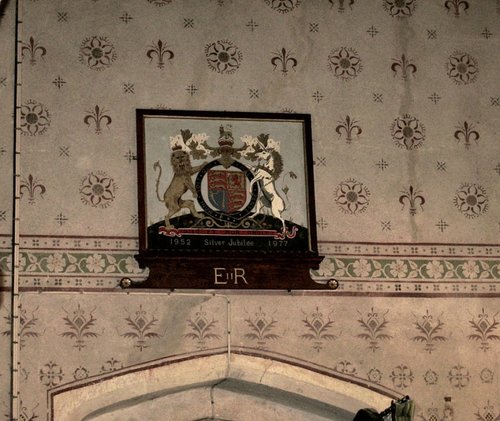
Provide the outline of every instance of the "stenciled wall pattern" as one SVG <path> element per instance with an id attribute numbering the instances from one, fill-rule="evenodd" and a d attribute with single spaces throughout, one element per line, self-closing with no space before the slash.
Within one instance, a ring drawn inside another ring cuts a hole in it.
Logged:
<path id="1" fill-rule="evenodd" d="M 320 252 L 326 257 L 316 275 L 340 279 L 339 291 L 303 296 L 285 293 L 231 293 L 232 345 L 268 356 L 286 356 L 415 398 L 419 420 L 434 421 L 443 418 L 444 396 L 452 396 L 455 420 L 492 420 L 500 418 L 498 344 L 500 257 L 500 82 L 500 2 L 496 0 L 307 0 L 181 0 L 70 1 L 20 0 L 20 23 L 15 26 L 15 2 L 9 2 L 0 21 L 2 61 L 0 65 L 0 100 L 6 111 L 1 117 L 0 169 L 3 179 L 0 208 L 0 261 L 2 293 L 0 301 L 0 341 L 8 346 L 10 327 L 11 245 L 13 209 L 13 114 L 15 74 L 17 70 L 17 139 L 21 154 L 18 171 L 20 248 L 18 285 L 20 289 L 20 407 L 25 419 L 45 419 L 47 389 L 167 355 L 224 349 L 227 344 L 226 308 L 223 299 L 169 294 L 125 294 L 116 287 L 122 277 L 144 278 L 133 257 L 138 247 L 135 108 L 148 108 L 311 113 L 312 117 L 317 226 Z M 9 360 L 1 358 L 0 382 L 9 390 Z M 2 393 L 0 410 L 8 414 L 9 396 Z M 17 32 L 19 64 L 15 67 L 14 46 Z"/>

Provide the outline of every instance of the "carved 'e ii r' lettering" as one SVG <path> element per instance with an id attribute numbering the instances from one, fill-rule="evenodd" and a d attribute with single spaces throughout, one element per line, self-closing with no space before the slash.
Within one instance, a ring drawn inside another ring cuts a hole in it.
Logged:
<path id="1" fill-rule="evenodd" d="M 226 285 L 231 281 L 234 285 L 238 285 L 238 280 L 247 285 L 249 285 L 245 277 L 245 270 L 242 268 L 227 269 L 222 267 L 217 267 L 213 268 L 214 272 L 214 284 L 219 285 Z"/>

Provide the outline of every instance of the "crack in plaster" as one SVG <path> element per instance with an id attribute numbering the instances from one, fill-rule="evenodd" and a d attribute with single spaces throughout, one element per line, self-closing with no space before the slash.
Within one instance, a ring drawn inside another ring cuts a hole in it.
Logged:
<path id="1" fill-rule="evenodd" d="M 269 365 L 266 366 L 263 373 L 262 374 L 259 380 L 259 383 L 262 383 L 262 381 L 268 370 L 272 367 L 273 363 L 273 361 L 270 361 Z"/>
<path id="2" fill-rule="evenodd" d="M 228 380 L 227 378 L 224 379 L 218 382 L 211 386 L 210 391 L 211 415 L 212 419 L 216 420 L 215 401 L 214 392 L 215 388 L 219 386 Z"/>
<path id="3" fill-rule="evenodd" d="M 411 39 L 414 39 L 415 35 L 415 30 L 411 27 L 408 19 L 402 19 L 397 27 L 397 37 L 400 41 L 398 46 L 404 55 L 408 56 L 408 47 Z M 410 77 L 403 79 L 403 90 L 399 110 L 399 114 L 402 115 L 409 113 L 411 105 L 414 101 Z M 417 162 L 418 152 L 415 150 L 408 154 L 407 164 L 409 176 L 410 185 L 415 186 L 417 181 L 416 166 Z M 413 216 L 410 216 L 409 221 L 411 236 L 411 241 L 417 241 L 418 237 L 418 228 L 416 220 Z"/>

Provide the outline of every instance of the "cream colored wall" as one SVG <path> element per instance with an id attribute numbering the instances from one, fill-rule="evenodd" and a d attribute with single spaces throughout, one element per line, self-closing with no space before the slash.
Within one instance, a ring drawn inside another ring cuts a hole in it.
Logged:
<path id="1" fill-rule="evenodd" d="M 451 396 L 456 420 L 488 420 L 500 416 L 498 344 L 500 253 L 499 41 L 500 4 L 493 0 L 476 1 L 386 0 L 381 1 L 215 0 L 208 1 L 152 0 L 103 1 L 21 0 L 20 5 L 18 86 L 20 163 L 19 180 L 20 277 L 19 368 L 20 415 L 28 419 L 46 419 L 48 390 L 116 370 L 176 355 L 208 354 L 227 349 L 228 339 L 234 351 L 281 359 L 389 393 L 413 396 L 420 419 L 431 421 L 443 417 L 444 396 Z M 318 275 L 335 276 L 342 282 L 339 291 L 323 293 L 230 292 L 230 317 L 226 298 L 174 293 L 125 293 L 116 287 L 121 277 L 144 278 L 134 261 L 138 237 L 134 109 L 157 108 L 311 113 L 319 247 L 326 257 Z M 10 2 L 0 22 L 2 60 L 0 66 L 1 120 L 0 169 L 3 181 L 0 208 L 2 291 L 0 302 L 0 389 L 1 413 L 9 414 L 10 336 L 13 141 L 10 116 L 14 89 L 14 2 Z M 233 56 L 229 63 L 208 60 L 216 42 Z M 161 68 L 155 51 L 159 41 L 174 55 Z M 365 196 L 346 204 L 349 189 Z M 105 194 L 88 193 L 91 185 L 104 185 Z M 347 139 L 346 116 L 356 125 Z M 275 59 L 283 52 L 296 60 Z M 414 214 L 410 213 L 412 197 L 416 203 Z"/>

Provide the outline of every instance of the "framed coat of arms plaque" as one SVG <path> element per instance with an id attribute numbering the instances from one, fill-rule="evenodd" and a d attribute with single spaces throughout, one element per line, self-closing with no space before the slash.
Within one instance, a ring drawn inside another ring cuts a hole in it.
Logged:
<path id="1" fill-rule="evenodd" d="M 311 279 L 309 270 L 318 268 L 322 259 L 317 252 L 311 145 L 311 120 L 309 114 L 292 114 L 138 109 L 136 113 L 137 119 L 138 200 L 139 208 L 139 252 L 136 257 L 141 267 L 149 267 L 149 278 L 142 282 L 133 282 L 131 286 L 142 288 L 261 289 L 321 289 L 329 287 Z"/>

